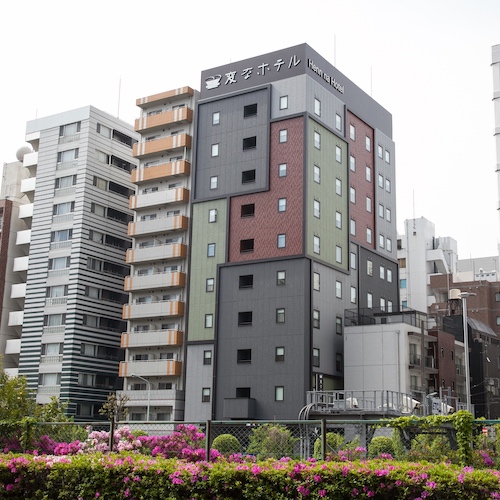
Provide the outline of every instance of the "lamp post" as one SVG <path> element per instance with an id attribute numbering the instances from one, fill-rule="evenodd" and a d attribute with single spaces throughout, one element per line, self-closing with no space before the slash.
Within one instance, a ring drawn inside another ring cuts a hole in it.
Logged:
<path id="1" fill-rule="evenodd" d="M 142 380 L 147 383 L 148 388 L 147 403 L 147 408 L 146 421 L 149 422 L 150 420 L 150 406 L 151 386 L 150 381 L 147 379 L 132 372 L 131 376 Z"/>
<path id="2" fill-rule="evenodd" d="M 467 292 L 461 292 L 460 294 L 462 301 L 463 305 L 462 310 L 463 321 L 464 341 L 465 375 L 466 381 L 466 407 L 467 411 L 471 412 L 471 399 L 470 376 L 469 354 L 468 337 L 468 332 L 467 309 L 467 298 L 471 296 L 475 296 L 475 293 Z"/>

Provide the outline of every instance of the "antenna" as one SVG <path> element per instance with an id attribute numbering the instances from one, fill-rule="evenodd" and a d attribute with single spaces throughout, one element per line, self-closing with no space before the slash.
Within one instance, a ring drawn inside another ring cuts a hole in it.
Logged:
<path id="1" fill-rule="evenodd" d="M 373 69 L 371 65 L 370 70 L 370 96 L 373 97 Z"/>
<path id="2" fill-rule="evenodd" d="M 119 80 L 118 95 L 118 99 L 117 114 L 117 118 L 119 118 L 120 108 L 120 104 L 121 86 L 121 74 Z"/>
<path id="3" fill-rule="evenodd" d="M 334 66 L 336 66 L 336 36 L 334 33 Z"/>

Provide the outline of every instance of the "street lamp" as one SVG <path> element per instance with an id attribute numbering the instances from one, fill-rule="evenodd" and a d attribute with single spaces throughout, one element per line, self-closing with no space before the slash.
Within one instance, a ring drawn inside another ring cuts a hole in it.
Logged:
<path id="1" fill-rule="evenodd" d="M 147 379 L 132 372 L 131 376 L 142 380 L 147 383 L 148 388 L 148 392 L 147 399 L 148 397 L 147 404 L 147 408 L 146 421 L 149 422 L 150 420 L 150 406 L 151 386 L 150 381 Z"/>
<path id="2" fill-rule="evenodd" d="M 467 411 L 471 412 L 471 403 L 470 380 L 469 352 L 468 341 L 468 332 L 467 309 L 467 298 L 471 296 L 475 296 L 477 294 L 470 292 L 461 292 L 460 295 L 463 304 L 462 311 L 463 320 L 464 342 L 465 371 L 466 385 L 466 407 Z"/>

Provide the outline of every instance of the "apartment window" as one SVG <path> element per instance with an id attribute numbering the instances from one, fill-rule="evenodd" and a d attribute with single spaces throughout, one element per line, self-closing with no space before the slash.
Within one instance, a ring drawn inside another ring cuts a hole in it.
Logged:
<path id="1" fill-rule="evenodd" d="M 398 263 L 400 268 L 406 268 L 406 258 L 400 258 L 399 260 L 398 258 Z"/>
<path id="2" fill-rule="evenodd" d="M 253 274 L 249 274 L 251 275 L 243 275 L 239 276 L 239 288 L 241 289 L 248 288 L 252 288 L 253 286 Z"/>
<path id="3" fill-rule="evenodd" d="M 390 152 L 387 150 L 385 150 L 385 161 L 386 163 L 390 163 Z"/>
<path id="4" fill-rule="evenodd" d="M 386 179 L 385 182 L 385 187 L 386 191 L 390 193 L 391 191 L 391 181 L 388 179 Z"/>
<path id="5" fill-rule="evenodd" d="M 66 137 L 79 133 L 81 129 L 81 122 L 73 122 L 75 123 L 68 124 L 61 126 L 60 127 L 60 137 Z"/>
<path id="6" fill-rule="evenodd" d="M 351 269 L 356 269 L 356 253 L 352 252 L 350 254 L 350 265 Z"/>
<path id="7" fill-rule="evenodd" d="M 318 185 L 321 181 L 321 171 L 319 166 L 318 165 L 314 165 L 314 182 L 318 183 Z"/>
<path id="8" fill-rule="evenodd" d="M 216 125 L 220 124 L 220 112 L 218 111 L 212 113 L 212 125 Z"/>
<path id="9" fill-rule="evenodd" d="M 243 150 L 255 149 L 256 147 L 256 136 L 251 136 L 253 137 L 244 138 L 243 141 Z"/>
<path id="10" fill-rule="evenodd" d="M 209 388 L 203 388 L 202 391 L 202 403 L 209 403 L 211 398 L 211 389 Z"/>
<path id="11" fill-rule="evenodd" d="M 275 401 L 284 401 L 284 386 L 275 386 Z"/>
<path id="12" fill-rule="evenodd" d="M 371 168 L 368 166 L 366 166 L 365 169 L 365 178 L 367 182 L 371 182 L 372 178 L 371 172 Z"/>
<path id="13" fill-rule="evenodd" d="M 371 292 L 367 292 L 367 308 L 370 308 L 370 310 L 373 306 L 373 296 Z"/>
<path id="14" fill-rule="evenodd" d="M 500 293 L 496 292 L 498 293 L 495 293 L 495 300 L 496 302 L 500 302 Z"/>
<path id="15" fill-rule="evenodd" d="M 315 98 L 314 101 L 314 112 L 317 116 L 321 116 L 321 102 L 319 99 Z"/>
<path id="16" fill-rule="evenodd" d="M 216 157 L 219 156 L 219 144 L 217 143 L 211 145 L 211 155 L 212 157 Z"/>
<path id="17" fill-rule="evenodd" d="M 285 177 L 287 174 L 287 164 L 285 163 L 281 163 L 283 164 L 279 164 L 278 169 L 278 177 Z"/>
<path id="18" fill-rule="evenodd" d="M 365 141 L 365 147 L 367 151 L 371 151 L 371 138 L 368 136 L 366 136 Z"/>
<path id="19" fill-rule="evenodd" d="M 68 292 L 68 285 L 53 285 L 55 286 L 47 287 L 46 290 L 46 297 L 49 298 L 56 298 L 63 297 L 67 296 Z"/>
<path id="20" fill-rule="evenodd" d="M 205 314 L 205 328 L 212 328 L 213 326 L 213 314 Z"/>
<path id="21" fill-rule="evenodd" d="M 278 234 L 277 239 L 277 247 L 280 248 L 285 248 L 286 246 L 286 234 Z"/>
<path id="22" fill-rule="evenodd" d="M 380 264 L 379 271 L 379 275 L 380 279 L 384 280 L 385 278 L 385 267 L 381 265 Z"/>
<path id="23" fill-rule="evenodd" d="M 380 234 L 379 237 L 379 247 L 381 248 L 385 248 L 385 239 L 384 235 Z"/>
<path id="24" fill-rule="evenodd" d="M 366 197 L 366 208 L 367 212 L 372 212 L 372 199 L 370 197 Z"/>
<path id="25" fill-rule="evenodd" d="M 320 273 L 316 272 L 314 272 L 313 275 L 313 286 L 314 290 L 319 291 L 320 291 Z"/>
<path id="26" fill-rule="evenodd" d="M 210 190 L 217 189 L 218 185 L 218 176 L 211 176 L 210 179 Z"/>
<path id="27" fill-rule="evenodd" d="M 383 175 L 379 174 L 378 177 L 378 185 L 380 188 L 384 188 L 384 179 Z"/>
<path id="28" fill-rule="evenodd" d="M 387 302 L 387 311 L 389 312 L 393 312 L 393 302 L 389 300 Z"/>
<path id="29" fill-rule="evenodd" d="M 336 356 L 336 371 L 338 372 L 342 372 L 343 370 L 343 362 L 342 355 L 341 353 L 337 353 Z"/>
<path id="30" fill-rule="evenodd" d="M 383 218 L 384 216 L 384 206 L 381 204 L 379 204 L 378 207 L 378 213 L 379 217 Z"/>
<path id="31" fill-rule="evenodd" d="M 315 328 L 319 329 L 320 327 L 320 311 L 316 309 L 313 309 L 313 328 Z"/>
<path id="32" fill-rule="evenodd" d="M 377 153 L 378 157 L 382 159 L 383 157 L 383 147 L 380 145 L 378 145 L 377 149 Z"/>
<path id="33" fill-rule="evenodd" d="M 342 263 L 342 247 L 337 245 L 336 248 L 336 262 L 338 263 Z"/>
<path id="34" fill-rule="evenodd" d="M 342 283 L 340 281 L 336 281 L 336 298 L 342 298 Z"/>
<path id="35" fill-rule="evenodd" d="M 60 257 L 49 259 L 48 265 L 48 269 L 51 270 L 55 270 L 66 269 L 70 267 L 70 257 L 68 256 L 66 257 Z"/>
<path id="36" fill-rule="evenodd" d="M 392 282 L 392 270 L 388 268 L 386 272 L 387 280 L 388 282 Z"/>
<path id="37" fill-rule="evenodd" d="M 351 203 L 355 203 L 356 201 L 356 192 L 354 187 L 350 187 L 350 192 L 349 190 L 350 196 L 350 201 Z"/>
<path id="38" fill-rule="evenodd" d="M 255 214 L 255 204 L 254 203 L 250 204 L 241 205 L 241 216 L 242 218 L 249 217 L 253 217 Z"/>
<path id="39" fill-rule="evenodd" d="M 238 349 L 237 352 L 237 363 L 251 363 L 252 355 L 252 350 L 250 349 Z"/>
<path id="40" fill-rule="evenodd" d="M 66 176 L 60 177 L 55 179 L 55 189 L 62 189 L 70 187 L 76 185 L 77 180 L 77 176 L 75 175 L 69 175 L 71 176 Z"/>
<path id="41" fill-rule="evenodd" d="M 350 155 L 349 160 L 349 166 L 351 171 L 355 172 L 356 170 L 356 160 L 354 156 L 352 155 Z"/>
<path id="42" fill-rule="evenodd" d="M 313 200 L 313 211 L 314 217 L 319 218 L 320 218 L 320 202 L 317 200 Z"/>
<path id="43" fill-rule="evenodd" d="M 314 236 L 313 239 L 313 249 L 314 253 L 319 254 L 320 254 L 320 237 L 318 236 Z"/>
<path id="44" fill-rule="evenodd" d="M 249 387 L 237 387 L 236 390 L 236 395 L 235 393 L 236 398 L 250 398 L 251 390 L 251 388 Z"/>
<path id="45" fill-rule="evenodd" d="M 215 250 L 216 244 L 214 243 L 209 243 L 207 246 L 207 256 L 210 257 L 214 257 L 215 255 Z"/>
<path id="46" fill-rule="evenodd" d="M 341 131 L 342 129 L 342 119 L 340 115 L 338 114 L 336 114 L 336 118 L 335 125 L 337 130 Z"/>
<path id="47" fill-rule="evenodd" d="M 206 281 L 206 292 L 214 292 L 214 278 L 207 278 Z"/>
<path id="48" fill-rule="evenodd" d="M 255 104 L 245 105 L 244 108 L 244 118 L 257 115 L 257 103 L 253 103 Z"/>
<path id="49" fill-rule="evenodd" d="M 386 241 L 386 248 L 388 252 L 392 252 L 392 240 L 389 238 L 387 238 Z"/>
<path id="50" fill-rule="evenodd" d="M 277 271 L 277 285 L 285 285 L 286 283 L 286 271 Z"/>
<path id="51" fill-rule="evenodd" d="M 336 228 L 341 229 L 342 227 L 342 216 L 341 212 L 337 211 L 336 210 L 335 220 Z"/>
<path id="52" fill-rule="evenodd" d="M 406 289 L 407 285 L 407 280 L 405 279 L 400 279 L 400 288 L 402 289 Z"/>
<path id="53" fill-rule="evenodd" d="M 285 96 L 281 96 L 279 102 L 279 108 L 280 110 L 287 109 L 288 107 L 288 97 L 286 94 Z"/>
<path id="54" fill-rule="evenodd" d="M 240 241 L 240 253 L 251 252 L 253 252 L 254 248 L 254 239 L 245 239 Z"/>
<path id="55" fill-rule="evenodd" d="M 277 308 L 276 311 L 276 323 L 285 323 L 285 308 Z"/>
<path id="56" fill-rule="evenodd" d="M 314 132 L 314 147 L 318 149 L 321 149 L 321 137 L 319 132 L 315 131 Z"/>
<path id="57" fill-rule="evenodd" d="M 278 201 L 278 212 L 285 212 L 286 210 L 286 198 L 279 198 Z"/>
<path id="58" fill-rule="evenodd" d="M 212 351 L 210 350 L 205 350 L 203 353 L 203 365 L 212 365 Z"/>
<path id="59" fill-rule="evenodd" d="M 243 171 L 242 174 L 242 183 L 248 183 L 255 182 L 256 177 L 256 173 L 255 169 L 253 169 L 251 170 Z"/>
<path id="60" fill-rule="evenodd" d="M 373 262 L 371 260 L 367 260 L 367 274 L 368 276 L 372 276 L 373 274 Z"/>
<path id="61" fill-rule="evenodd" d="M 391 210 L 392 209 L 386 208 L 386 212 L 385 210 L 386 216 L 386 220 L 389 222 L 391 222 L 392 217 Z"/>
<path id="62" fill-rule="evenodd" d="M 351 285 L 350 294 L 350 299 L 351 303 L 355 304 L 357 299 L 357 291 L 356 287 L 352 286 Z"/>
<path id="63" fill-rule="evenodd" d="M 336 146 L 336 161 L 340 163 L 342 162 L 342 150 L 340 146 Z"/>
<path id="64" fill-rule="evenodd" d="M 312 363 L 314 367 L 319 367 L 320 365 L 320 349 L 318 348 L 313 348 L 312 357 Z"/>
<path id="65" fill-rule="evenodd" d="M 284 361 L 285 357 L 285 347 L 283 346 L 279 346 L 275 348 L 275 361 L 279 362 Z"/>
<path id="66" fill-rule="evenodd" d="M 210 209 L 209 211 L 208 222 L 211 223 L 215 223 L 217 220 L 217 209 Z"/>
<path id="67" fill-rule="evenodd" d="M 386 309 L 386 302 L 385 298 L 382 298 L 381 296 L 380 301 L 380 309 L 381 311 L 385 311 Z"/>
<path id="68" fill-rule="evenodd" d="M 85 289 L 85 296 L 92 298 L 99 299 L 101 298 L 101 289 L 96 287 L 90 286 L 86 286 Z"/>
<path id="69" fill-rule="evenodd" d="M 58 314 L 54 314 L 46 315 L 44 317 L 44 326 L 61 326 L 65 324 L 66 318 L 66 314 L 62 313 Z"/>
<path id="70" fill-rule="evenodd" d="M 335 186 L 336 194 L 340 196 L 342 195 L 342 183 L 341 179 L 338 179 L 337 177 Z"/>
<path id="71" fill-rule="evenodd" d="M 343 324 L 342 317 L 338 316 L 336 318 L 336 334 L 342 335 L 343 333 Z"/>
<path id="72" fill-rule="evenodd" d="M 238 326 L 247 326 L 252 324 L 252 311 L 246 311 L 242 312 L 238 312 Z"/>
<path id="73" fill-rule="evenodd" d="M 279 141 L 280 143 L 284 143 L 287 142 L 287 129 L 284 129 L 279 131 Z"/>
<path id="74" fill-rule="evenodd" d="M 51 242 L 55 243 L 58 242 L 67 241 L 72 239 L 72 229 L 63 229 L 65 230 L 60 230 L 51 232 Z"/>
<path id="75" fill-rule="evenodd" d="M 354 141 L 355 141 L 356 137 L 356 133 L 355 126 L 352 124 L 350 124 L 349 131 L 350 139 Z"/>
<path id="76" fill-rule="evenodd" d="M 366 237 L 367 243 L 371 244 L 372 242 L 372 232 L 371 228 L 367 228 L 366 231 Z"/>
<path id="77" fill-rule="evenodd" d="M 57 153 L 57 163 L 61 163 L 68 162 L 75 160 L 79 157 L 79 149 L 77 148 L 75 149 L 74 149 L 63 151 Z"/>

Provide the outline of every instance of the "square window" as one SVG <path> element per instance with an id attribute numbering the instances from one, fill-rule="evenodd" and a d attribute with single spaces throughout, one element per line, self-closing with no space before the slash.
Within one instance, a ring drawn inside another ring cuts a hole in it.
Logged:
<path id="1" fill-rule="evenodd" d="M 242 183 L 248 183 L 255 182 L 256 177 L 256 173 L 255 169 L 251 169 L 253 170 L 243 171 L 242 174 Z"/>
<path id="2" fill-rule="evenodd" d="M 352 252 L 350 254 L 350 265 L 351 269 L 356 269 L 356 253 Z"/>
<path id="3" fill-rule="evenodd" d="M 288 96 L 286 95 L 280 97 L 279 105 L 279 109 L 281 110 L 289 108 L 288 107 Z"/>
<path id="4" fill-rule="evenodd" d="M 372 212 L 372 201 L 370 197 L 366 197 L 366 208 L 367 212 Z"/>
<path id="5" fill-rule="evenodd" d="M 370 308 L 370 310 L 373 306 L 373 296 L 371 292 L 368 292 L 367 295 L 367 308 Z"/>
<path id="6" fill-rule="evenodd" d="M 252 355 L 252 350 L 250 349 L 238 349 L 237 352 L 237 363 L 251 363 Z"/>
<path id="7" fill-rule="evenodd" d="M 276 322 L 279 323 L 285 323 L 285 309 L 283 308 L 277 308 L 276 311 Z"/>
<path id="8" fill-rule="evenodd" d="M 320 202 L 317 200 L 313 200 L 313 214 L 315 218 L 320 218 Z"/>
<path id="9" fill-rule="evenodd" d="M 286 210 L 286 198 L 279 198 L 278 201 L 278 212 L 285 212 Z"/>
<path id="10" fill-rule="evenodd" d="M 207 246 L 207 256 L 210 257 L 214 257 L 215 255 L 215 243 L 209 243 Z"/>
<path id="11" fill-rule="evenodd" d="M 342 227 L 342 216 L 341 212 L 336 211 L 336 228 L 341 229 Z"/>
<path id="12" fill-rule="evenodd" d="M 239 276 L 239 287 L 240 289 L 249 288 L 253 288 L 253 275 L 251 274 L 249 275 L 243 275 Z"/>
<path id="13" fill-rule="evenodd" d="M 321 137 L 319 132 L 315 131 L 314 132 L 314 147 L 317 149 L 321 149 Z"/>
<path id="14" fill-rule="evenodd" d="M 355 141 L 356 135 L 355 126 L 352 124 L 350 124 L 350 139 L 354 141 Z"/>
<path id="15" fill-rule="evenodd" d="M 372 177 L 371 176 L 371 168 L 368 166 L 366 166 L 365 169 L 365 178 L 367 182 L 371 182 Z"/>
<path id="16" fill-rule="evenodd" d="M 407 283 L 406 279 L 400 279 L 400 288 L 402 289 L 406 289 Z"/>
<path id="17" fill-rule="evenodd" d="M 340 196 L 342 195 L 342 180 L 337 178 L 335 186 L 336 194 Z"/>
<path id="18" fill-rule="evenodd" d="M 314 367 L 319 367 L 320 365 L 320 349 L 316 348 L 313 348 L 312 357 L 312 363 Z"/>
<path id="19" fill-rule="evenodd" d="M 355 203 L 356 201 L 356 192 L 354 187 L 350 187 L 350 192 L 349 190 L 350 197 L 350 201 L 351 203 Z"/>
<path id="20" fill-rule="evenodd" d="M 378 145 L 377 150 L 377 154 L 379 158 L 383 158 L 383 147 L 380 145 Z"/>
<path id="21" fill-rule="evenodd" d="M 255 104 L 252 104 L 244 106 L 244 118 L 257 115 L 257 103 L 253 103 Z"/>
<path id="22" fill-rule="evenodd" d="M 212 351 L 210 350 L 205 350 L 203 353 L 203 364 L 206 365 L 211 365 L 212 363 Z"/>
<path id="23" fill-rule="evenodd" d="M 286 246 L 286 234 L 278 234 L 277 239 L 277 247 L 280 248 L 285 248 Z"/>
<path id="24" fill-rule="evenodd" d="M 355 304 L 357 299 L 357 291 L 356 287 L 352 286 L 351 287 L 351 292 L 350 299 L 351 303 Z"/>
<path id="25" fill-rule="evenodd" d="M 278 169 L 278 177 L 285 177 L 287 174 L 287 164 L 285 163 L 281 163 L 283 164 L 279 164 Z"/>
<path id="26" fill-rule="evenodd" d="M 279 346 L 275 348 L 275 361 L 284 361 L 285 357 L 285 347 L 283 346 Z"/>
<path id="27" fill-rule="evenodd" d="M 337 130 L 341 131 L 342 129 L 342 117 L 338 114 L 336 114 L 336 118 L 335 125 Z"/>
<path id="28" fill-rule="evenodd" d="M 313 249 L 314 253 L 319 254 L 320 254 L 320 237 L 318 236 L 314 236 L 313 239 Z"/>
<path id="29" fill-rule="evenodd" d="M 256 147 L 256 136 L 251 136 L 253 137 L 244 138 L 243 141 L 243 150 L 255 149 Z"/>
<path id="30" fill-rule="evenodd" d="M 313 275 L 313 286 L 314 290 L 319 291 L 320 291 L 320 273 L 314 272 Z"/>
<path id="31" fill-rule="evenodd" d="M 390 152 L 387 150 L 385 150 L 385 161 L 386 163 L 390 163 Z"/>
<path id="32" fill-rule="evenodd" d="M 245 239 L 240 241 L 240 253 L 253 252 L 254 248 L 254 239 Z"/>
<path id="33" fill-rule="evenodd" d="M 205 314 L 205 328 L 212 328 L 213 326 L 213 314 Z"/>
<path id="34" fill-rule="evenodd" d="M 206 292 L 213 292 L 214 290 L 214 278 L 207 278 L 206 281 Z"/>
<path id="35" fill-rule="evenodd" d="M 284 387 L 282 386 L 275 386 L 275 401 L 284 401 Z"/>
<path id="36" fill-rule="evenodd" d="M 337 245 L 336 248 L 336 262 L 338 263 L 342 263 L 342 247 Z"/>
<path id="37" fill-rule="evenodd" d="M 241 205 L 241 216 L 242 218 L 247 217 L 253 217 L 255 214 L 255 205 L 256 204 L 253 203 L 249 204 Z"/>
<path id="38" fill-rule="evenodd" d="M 217 219 L 217 209 L 210 209 L 209 212 L 208 222 L 211 223 L 215 223 Z"/>
<path id="39" fill-rule="evenodd" d="M 238 325 L 241 326 L 247 326 L 252 324 L 252 311 L 246 311 L 244 312 L 238 312 Z"/>
<path id="40" fill-rule="evenodd" d="M 277 271 L 277 285 L 285 285 L 286 283 L 286 271 Z"/>
<path id="41" fill-rule="evenodd" d="M 212 125 L 216 125 L 220 124 L 220 112 L 217 111 L 212 113 Z"/>
<path id="42" fill-rule="evenodd" d="M 218 143 L 216 144 L 212 144 L 211 149 L 211 155 L 212 157 L 216 157 L 219 156 L 219 145 Z"/>
<path id="43" fill-rule="evenodd" d="M 319 166 L 318 165 L 314 165 L 314 182 L 315 182 L 319 184 L 321 179 L 321 171 Z"/>
<path id="44" fill-rule="evenodd" d="M 314 112 L 317 116 L 321 116 L 321 102 L 319 99 L 315 98 L 314 101 Z"/>
<path id="45" fill-rule="evenodd" d="M 367 260 L 367 274 L 368 276 L 372 276 L 373 274 L 373 262 L 371 260 Z"/>
<path id="46" fill-rule="evenodd" d="M 319 329 L 320 327 L 320 311 L 316 309 L 314 309 L 313 312 L 313 328 L 315 328 Z"/>
<path id="47" fill-rule="evenodd" d="M 237 388 L 236 389 L 236 395 L 235 393 L 236 398 L 250 398 L 251 390 L 251 388 L 249 387 L 239 387 Z"/>
<path id="48" fill-rule="evenodd" d="M 214 176 L 210 177 L 210 190 L 217 189 L 218 185 L 218 176 Z"/>
<path id="49" fill-rule="evenodd" d="M 336 146 L 336 161 L 340 163 L 342 162 L 342 150 L 340 146 Z"/>
<path id="50" fill-rule="evenodd" d="M 287 129 L 284 129 L 279 131 L 279 141 L 280 143 L 284 143 L 287 142 Z"/>
<path id="51" fill-rule="evenodd" d="M 336 318 L 336 334 L 342 335 L 343 331 L 343 326 L 342 317 L 338 316 Z"/>
<path id="52" fill-rule="evenodd" d="M 366 136 L 365 141 L 365 147 L 367 151 L 371 151 L 371 138 L 368 136 Z"/>
<path id="53" fill-rule="evenodd" d="M 367 228 L 366 231 L 366 237 L 367 243 L 371 244 L 372 242 L 372 232 L 371 228 Z"/>
<path id="54" fill-rule="evenodd" d="M 210 402 L 211 394 L 210 395 L 211 391 L 210 388 L 203 388 L 202 391 L 202 402 L 207 403 L 209 403 Z"/>
<path id="55" fill-rule="evenodd" d="M 336 297 L 338 298 L 342 298 L 342 283 L 340 281 L 336 281 Z"/>

